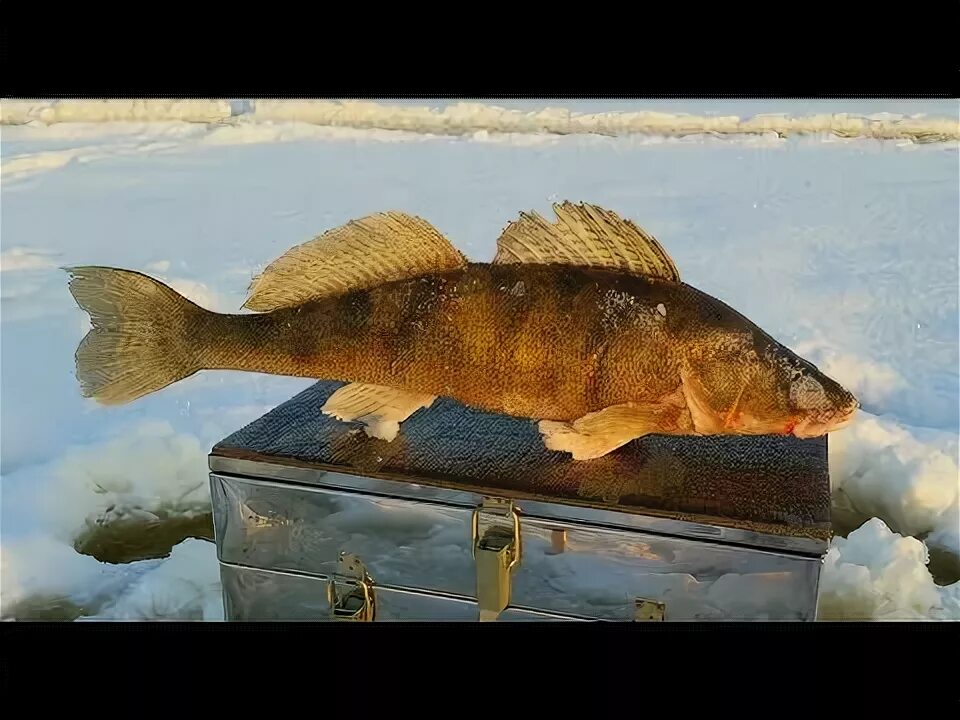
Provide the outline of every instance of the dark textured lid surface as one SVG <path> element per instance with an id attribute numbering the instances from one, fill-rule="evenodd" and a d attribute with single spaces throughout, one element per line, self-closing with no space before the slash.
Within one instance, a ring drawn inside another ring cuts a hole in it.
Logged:
<path id="1" fill-rule="evenodd" d="M 826 437 L 802 441 L 791 436 L 727 437 L 691 437 L 649 436 L 632 442 L 604 457 L 587 461 L 573 461 L 568 454 L 546 450 L 533 421 L 479 412 L 442 397 L 404 422 L 397 438 L 392 443 L 366 436 L 358 427 L 323 415 L 319 408 L 342 383 L 319 382 L 217 444 L 210 455 L 292 465 L 450 488 L 706 523 L 776 535 L 828 540 L 830 536 L 830 493 Z"/>

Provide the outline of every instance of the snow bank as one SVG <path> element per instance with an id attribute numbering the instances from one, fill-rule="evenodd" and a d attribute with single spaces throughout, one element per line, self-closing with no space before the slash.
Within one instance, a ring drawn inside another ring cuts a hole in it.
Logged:
<path id="1" fill-rule="evenodd" d="M 235 122 L 214 127 L 199 141 L 203 146 L 225 146 L 314 140 L 321 141 L 339 141 L 388 142 L 409 142 L 431 140 L 430 134 L 413 131 L 400 131 L 385 129 L 313 124 L 301 121 L 263 122 L 251 117 L 235 118 Z"/>
<path id="2" fill-rule="evenodd" d="M 820 583 L 819 617 L 823 620 L 960 620 L 960 582 L 941 588 L 936 585 L 926 566 L 929 561 L 928 551 L 921 541 L 892 532 L 880 519 L 874 517 L 846 538 L 835 538 L 825 560 Z"/>
<path id="3" fill-rule="evenodd" d="M 83 153 L 79 148 L 53 151 L 39 152 L 24 156 L 19 156 L 3 161 L 0 171 L 5 182 L 15 178 L 28 177 L 35 174 L 61 168 L 75 161 Z"/>
<path id="4" fill-rule="evenodd" d="M 793 349 L 801 356 L 811 361 L 822 371 L 846 387 L 863 403 L 878 405 L 882 403 L 892 395 L 908 386 L 904 378 L 891 366 L 854 353 L 843 352 L 822 339 L 796 343 Z"/>
<path id="5" fill-rule="evenodd" d="M 148 598 L 160 594 L 153 602 L 161 613 L 187 612 L 196 598 L 210 596 L 205 578 L 217 564 L 209 558 L 209 543 L 187 540 L 167 561 L 149 560 L 126 564 L 108 564 L 78 552 L 75 546 L 108 526 L 114 531 L 125 527 L 159 543 L 170 540 L 162 525 L 198 518 L 210 511 L 206 452 L 197 437 L 177 432 L 166 421 L 148 421 L 105 441 L 68 450 L 60 459 L 21 477 L 17 474 L 3 477 L 4 514 L 28 519 L 29 531 L 19 536 L 16 527 L 5 528 L 0 556 L 0 605 L 4 616 L 14 612 L 19 603 L 37 598 L 67 599 L 86 613 L 98 611 L 107 601 L 122 617 L 148 611 Z M 142 575 L 165 567 L 159 575 L 149 575 L 144 587 L 134 585 Z M 200 614 L 205 618 L 210 614 L 209 607 Z M 169 546 L 155 549 L 165 553 Z"/>
<path id="6" fill-rule="evenodd" d="M 925 542 L 928 547 L 949 553 L 953 556 L 956 564 L 960 563 L 960 507 L 956 502 L 952 508 L 946 511 L 942 516 L 936 528 L 925 538 Z"/>
<path id="7" fill-rule="evenodd" d="M 215 546 L 209 542 L 189 538 L 174 548 L 169 558 L 144 574 L 137 582 L 130 585 L 116 600 L 88 619 L 95 620 L 192 620 L 215 621 L 224 619 L 219 570 Z"/>
<path id="8" fill-rule="evenodd" d="M 237 118 L 258 123 L 300 123 L 345 128 L 391 130 L 418 133 L 465 135 L 479 132 L 568 135 L 572 134 L 685 136 L 705 134 L 722 135 L 830 135 L 840 138 L 898 139 L 919 142 L 940 142 L 960 139 L 960 124 L 953 118 L 908 117 L 886 113 L 866 117 L 844 113 L 820 114 L 798 117 L 776 114 L 763 114 L 744 119 L 735 115 L 717 117 L 655 111 L 578 113 L 565 108 L 547 108 L 529 111 L 465 102 L 439 107 L 390 105 L 364 101 L 270 100 L 250 101 L 237 113 L 232 102 L 220 100 L 172 101 L 163 100 L 65 100 L 48 102 L 6 101 L 0 105 L 0 122 L 6 125 L 41 123 L 179 121 L 219 124 Z"/>
<path id="9" fill-rule="evenodd" d="M 160 563 L 156 560 L 148 560 L 128 565 L 106 565 L 89 556 L 79 554 L 72 545 L 48 534 L 37 534 L 8 541 L 5 537 L 0 552 L 0 617 L 5 618 L 20 616 L 17 610 L 25 604 L 70 605 L 76 607 L 78 612 L 89 612 L 115 597 L 144 573 Z"/>
<path id="10" fill-rule="evenodd" d="M 890 418 L 860 413 L 858 419 L 846 429 L 831 435 L 829 444 L 834 503 L 841 512 L 853 513 L 860 521 L 873 517 L 880 518 L 895 531 L 905 535 L 923 537 L 929 535 L 927 543 L 960 557 L 960 542 L 958 536 L 958 505 L 960 501 L 960 473 L 957 462 L 957 437 L 955 433 L 907 427 Z"/>
<path id="11" fill-rule="evenodd" d="M 39 611 L 63 608 L 60 612 L 96 620 L 137 620 L 160 619 L 197 620 L 223 620 L 223 613 L 218 565 L 214 544 L 202 540 L 188 539 L 175 547 L 168 558 L 115 565 L 102 563 L 91 557 L 79 554 L 70 546 L 47 536 L 35 536 L 6 546 L 0 552 L 3 589 L 0 612 L 2 618 L 35 616 Z M 74 619 L 55 616 L 51 619 Z"/>
<path id="12" fill-rule="evenodd" d="M 826 114 L 794 118 L 783 115 L 760 115 L 747 119 L 734 116 L 714 117 L 658 112 L 614 112 L 579 114 L 560 108 L 548 108 L 531 113 L 474 103 L 460 103 L 442 108 L 386 106 L 371 102 L 270 101 L 259 100 L 254 104 L 253 117 L 260 121 L 283 122 L 297 121 L 324 125 L 448 134 L 471 134 L 476 132 L 622 135 L 643 134 L 678 136 L 705 134 L 740 135 L 761 135 L 772 133 L 782 136 L 801 134 L 831 134 L 846 138 L 903 139 L 926 142 L 960 139 L 960 123 L 951 119 L 906 118 L 898 116 L 869 118 L 840 114 Z"/>
<path id="13" fill-rule="evenodd" d="M 156 523 L 162 518 L 193 518 L 210 511 L 207 460 L 205 449 L 195 436 L 175 432 L 168 421 L 145 421 L 105 441 L 69 449 L 57 460 L 23 478 L 14 475 L 4 477 L 4 504 L 15 509 L 17 515 L 31 518 L 34 525 L 47 531 L 59 541 L 73 547 L 74 542 L 85 534 L 111 523 Z"/>
<path id="14" fill-rule="evenodd" d="M 121 99 L 99 100 L 79 100 L 35 101 L 5 100 L 0 103 L 0 123 L 7 125 L 25 124 L 31 122 L 39 122 L 45 124 L 85 122 L 126 122 L 169 121 L 174 120 L 188 122 L 211 123 L 229 118 L 232 114 L 231 102 L 221 100 L 129 100 Z"/>
<path id="15" fill-rule="evenodd" d="M 59 169 L 76 164 L 81 164 L 99 161 L 109 158 L 177 150 L 184 147 L 184 138 L 176 136 L 173 140 L 159 141 L 155 138 L 164 135 L 147 131 L 134 142 L 104 144 L 28 153 L 17 155 L 4 159 L 0 171 L 4 182 L 24 179 L 41 173 Z M 112 125 L 104 125 L 106 138 L 114 134 Z"/>
<path id="16" fill-rule="evenodd" d="M 45 269 L 55 267 L 55 262 L 51 259 L 58 254 L 52 251 L 35 248 L 14 247 L 0 253 L 0 272 L 26 270 Z"/>

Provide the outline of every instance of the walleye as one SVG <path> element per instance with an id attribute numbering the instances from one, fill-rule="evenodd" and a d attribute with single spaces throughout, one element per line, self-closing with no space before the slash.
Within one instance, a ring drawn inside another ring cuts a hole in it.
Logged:
<path id="1" fill-rule="evenodd" d="M 547 447 L 583 459 L 596 458 L 646 434 L 699 435 L 791 434 L 804 439 L 836 430 L 849 422 L 860 405 L 849 392 L 722 302 L 682 282 L 678 270 L 658 241 L 634 223 L 594 204 L 554 204 L 555 222 L 524 212 L 501 233 L 493 263 L 472 263 L 425 220 L 399 212 L 378 213 L 350 222 L 286 252 L 251 283 L 244 314 L 220 314 L 205 310 L 161 283 L 138 272 L 102 267 L 68 267 L 70 291 L 93 325 L 76 352 L 77 375 L 83 394 L 105 404 L 127 403 L 203 370 L 236 370 L 346 382 L 319 410 L 340 420 L 361 423 L 368 435 L 392 441 L 404 420 L 442 395 L 476 409 L 535 420 Z"/>

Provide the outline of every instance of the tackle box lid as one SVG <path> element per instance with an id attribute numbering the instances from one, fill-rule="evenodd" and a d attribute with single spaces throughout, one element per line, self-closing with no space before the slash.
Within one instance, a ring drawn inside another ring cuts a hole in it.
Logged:
<path id="1" fill-rule="evenodd" d="M 429 488 L 433 502 L 467 493 L 513 499 L 526 511 L 574 522 L 610 524 L 817 556 L 824 554 L 831 535 L 827 437 L 801 440 L 791 436 L 717 437 L 649 436 L 635 440 L 602 457 L 582 462 L 545 447 L 534 421 L 478 411 L 442 397 L 402 422 L 399 435 L 390 442 L 367 436 L 357 423 L 347 423 L 322 414 L 321 405 L 344 383 L 318 382 L 213 446 L 208 460 L 211 472 L 313 485 L 347 487 L 352 479 L 375 481 L 374 492 L 402 496 L 407 488 Z M 354 489 L 371 490 L 369 483 Z"/>

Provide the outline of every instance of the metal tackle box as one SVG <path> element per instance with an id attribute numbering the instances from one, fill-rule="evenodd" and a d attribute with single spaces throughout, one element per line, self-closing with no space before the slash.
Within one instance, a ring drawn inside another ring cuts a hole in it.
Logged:
<path id="1" fill-rule="evenodd" d="M 216 540 L 227 620 L 477 621 L 588 620 L 813 620 L 816 616 L 818 578 L 830 536 L 830 492 L 826 437 L 802 440 L 789 436 L 729 437 L 647 436 L 596 460 L 579 461 L 545 448 L 533 421 L 483 413 L 443 398 L 408 418 L 392 443 L 367 436 L 358 426 L 325 416 L 319 409 L 340 383 L 319 382 L 212 447 L 209 462 Z"/>

